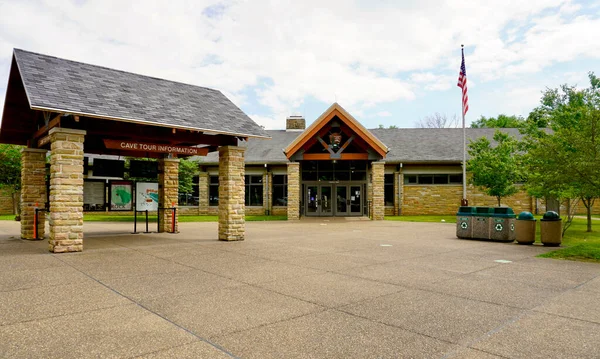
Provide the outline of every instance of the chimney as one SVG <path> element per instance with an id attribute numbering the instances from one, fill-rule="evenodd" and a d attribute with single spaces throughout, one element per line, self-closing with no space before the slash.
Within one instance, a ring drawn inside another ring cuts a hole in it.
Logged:
<path id="1" fill-rule="evenodd" d="M 303 116 L 299 115 L 293 115 L 286 118 L 286 131 L 301 131 L 305 130 L 305 120 Z"/>

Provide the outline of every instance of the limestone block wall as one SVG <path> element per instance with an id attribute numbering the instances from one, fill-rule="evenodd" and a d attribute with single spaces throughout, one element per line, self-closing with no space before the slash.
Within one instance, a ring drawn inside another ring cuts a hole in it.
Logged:
<path id="1" fill-rule="evenodd" d="M 372 188 L 371 207 L 372 205 L 371 218 L 374 220 L 383 220 L 385 214 L 384 191 L 384 172 L 385 162 L 382 161 L 372 162 L 371 177 L 372 175 Z"/>
<path id="2" fill-rule="evenodd" d="M 298 220 L 300 217 L 300 174 L 299 169 L 300 167 L 298 162 L 289 162 L 287 169 L 288 193 L 287 212 L 288 220 Z"/>
<path id="3" fill-rule="evenodd" d="M 219 148 L 219 204 L 218 208 L 219 224 L 219 240 L 229 241 L 244 240 L 245 236 L 245 177 L 244 179 L 245 169 L 244 158 L 245 148 L 234 146 L 223 146 Z"/>
<path id="4" fill-rule="evenodd" d="M 159 174 L 158 178 L 159 186 L 159 208 L 169 208 L 173 207 L 173 203 L 177 208 L 178 200 L 178 175 L 179 159 L 168 159 L 164 158 L 159 160 Z M 159 222 L 159 227 L 161 232 L 178 233 L 178 214 L 175 215 L 175 229 L 173 232 L 173 213 L 169 210 L 160 211 Z"/>
<path id="5" fill-rule="evenodd" d="M 46 177 L 46 150 L 25 148 L 21 153 L 21 159 L 22 163 L 21 170 L 21 195 L 20 199 L 21 203 L 21 238 L 26 239 L 40 239 L 44 238 L 45 232 L 45 225 L 46 211 L 38 211 L 37 235 L 34 234 L 34 223 L 35 209 L 36 205 L 41 209 L 45 209 L 47 197 L 45 175 Z M 9 213 L 13 212 L 13 201 L 9 191 L 8 193 L 10 199 L 7 203 L 11 206 Z"/>
<path id="6" fill-rule="evenodd" d="M 14 207 L 13 196 L 10 189 L 2 189 L 0 192 L 0 215 L 5 215 L 14 214 Z M 14 197 L 18 202 L 20 199 L 20 191 L 18 191 Z"/>
<path id="7" fill-rule="evenodd" d="M 204 215 L 208 214 L 209 200 L 209 174 L 206 172 L 199 172 L 199 197 L 198 211 L 200 215 Z"/>
<path id="8" fill-rule="evenodd" d="M 462 185 L 403 185 L 403 202 L 401 211 L 403 215 L 450 214 L 455 214 L 462 198 Z M 532 211 L 532 199 L 526 192 L 522 191 L 513 196 L 503 199 L 502 205 L 511 207 L 517 213 L 524 211 Z M 467 195 L 470 206 L 497 206 L 497 202 L 495 198 L 486 195 L 470 184 L 467 189 Z"/>
<path id="9" fill-rule="evenodd" d="M 49 131 L 51 144 L 50 167 L 50 218 L 49 222 L 50 226 L 49 251 L 57 253 L 62 252 L 75 252 L 83 250 L 83 171 L 84 143 L 85 131 L 61 128 L 54 128 Z"/>

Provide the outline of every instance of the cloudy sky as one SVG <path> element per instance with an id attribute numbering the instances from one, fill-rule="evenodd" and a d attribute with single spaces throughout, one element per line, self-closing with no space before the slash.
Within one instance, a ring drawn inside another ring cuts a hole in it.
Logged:
<path id="1" fill-rule="evenodd" d="M 560 0 L 443 1 L 431 0 L 250 0 L 136 1 L 114 0 L 0 0 L 0 105 L 3 105 L 13 47 L 151 76 L 219 89 L 258 123 L 269 129 L 284 128 L 287 115 L 304 115 L 310 124 L 332 103 L 337 101 L 367 127 L 387 126 L 414 127 L 416 122 L 436 112 L 452 117 L 461 115 L 461 91 L 456 85 L 460 63 L 460 44 L 464 44 L 469 88 L 470 107 L 466 122 L 502 113 L 526 116 L 538 103 L 543 89 L 565 83 L 586 86 L 588 71 L 600 72 L 600 4 L 596 1 Z"/>

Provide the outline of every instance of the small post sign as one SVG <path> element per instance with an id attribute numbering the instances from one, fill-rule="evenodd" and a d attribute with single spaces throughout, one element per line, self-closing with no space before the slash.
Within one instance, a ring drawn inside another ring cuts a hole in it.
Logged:
<path id="1" fill-rule="evenodd" d="M 127 141 L 103 139 L 106 149 L 114 149 L 128 151 L 134 151 L 158 153 L 177 154 L 195 156 L 206 156 L 208 153 L 208 148 L 201 148 L 188 146 L 184 146 L 161 144 L 132 141 Z"/>

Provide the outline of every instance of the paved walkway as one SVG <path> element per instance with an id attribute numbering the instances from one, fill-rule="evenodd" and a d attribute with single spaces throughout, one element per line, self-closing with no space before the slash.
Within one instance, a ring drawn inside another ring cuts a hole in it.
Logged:
<path id="1" fill-rule="evenodd" d="M 47 252 L 46 241 L 29 242 L 14 238 L 19 234 L 18 222 L 0 222 L 0 358 L 77 358 L 98 357 L 133 358 L 399 358 L 599 358 L 600 347 L 600 265 L 535 258 L 544 247 L 461 240 L 455 238 L 453 224 L 314 220 L 295 222 L 247 222 L 247 241 L 228 244 L 216 241 L 216 223 L 181 223 L 181 234 L 130 234 L 132 224 L 112 223 L 87 223 L 83 253 L 53 255 Z"/>

